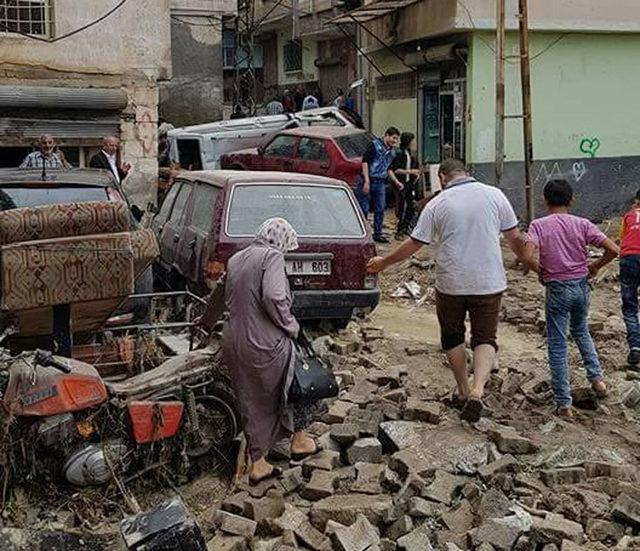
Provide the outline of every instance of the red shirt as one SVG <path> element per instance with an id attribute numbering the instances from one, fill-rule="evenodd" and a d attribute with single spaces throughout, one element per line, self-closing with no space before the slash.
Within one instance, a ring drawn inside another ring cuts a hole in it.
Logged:
<path id="1" fill-rule="evenodd" d="M 623 216 L 620 234 L 620 246 L 621 252 L 619 256 L 640 255 L 640 207 L 635 207 Z"/>

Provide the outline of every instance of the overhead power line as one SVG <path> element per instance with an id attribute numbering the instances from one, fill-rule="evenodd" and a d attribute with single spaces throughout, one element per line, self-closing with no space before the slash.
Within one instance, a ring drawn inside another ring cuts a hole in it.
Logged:
<path id="1" fill-rule="evenodd" d="M 47 38 L 19 31 L 15 31 L 8 28 L 6 24 L 0 22 L 3 31 L 21 35 L 34 40 L 47 43 L 54 43 L 75 35 L 92 27 L 106 19 L 126 4 L 130 0 L 119 0 L 121 1 L 98 18 L 74 30 L 62 35 L 51 38 Z"/>

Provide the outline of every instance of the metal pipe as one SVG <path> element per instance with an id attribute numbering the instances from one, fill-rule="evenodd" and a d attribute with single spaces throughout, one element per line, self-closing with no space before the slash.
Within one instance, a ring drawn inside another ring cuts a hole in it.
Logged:
<path id="1" fill-rule="evenodd" d="M 496 0 L 497 9 L 496 18 L 496 111 L 495 134 L 495 177 L 497 186 L 501 186 L 504 168 L 504 145 L 505 133 L 504 129 L 505 111 L 505 92 L 504 69 L 505 16 L 505 0 Z"/>

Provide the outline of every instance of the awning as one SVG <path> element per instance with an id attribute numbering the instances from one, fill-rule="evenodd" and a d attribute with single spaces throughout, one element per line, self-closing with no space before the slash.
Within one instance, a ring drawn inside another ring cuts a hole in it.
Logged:
<path id="1" fill-rule="evenodd" d="M 38 86 L 6 85 L 0 85 L 0 107 L 7 107 L 16 108 L 21 107 L 28 108 L 61 109 L 83 109 L 121 111 L 127 106 L 127 94 L 121 88 L 77 88 Z"/>
<path id="2" fill-rule="evenodd" d="M 391 13 L 396 10 L 403 8 L 418 2 L 420 0 L 383 0 L 366 4 L 356 9 L 346 13 L 331 20 L 329 22 L 333 24 L 344 24 L 356 22 L 363 23 Z"/>

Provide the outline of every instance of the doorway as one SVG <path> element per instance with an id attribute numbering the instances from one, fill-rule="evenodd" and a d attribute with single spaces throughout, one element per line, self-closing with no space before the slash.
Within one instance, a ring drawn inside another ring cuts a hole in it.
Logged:
<path id="1" fill-rule="evenodd" d="M 422 159 L 428 163 L 439 163 L 442 159 L 444 146 L 451 146 L 450 154 L 464 161 L 465 156 L 464 143 L 464 79 L 456 79 L 447 81 L 440 85 L 428 85 L 423 87 Z"/>

